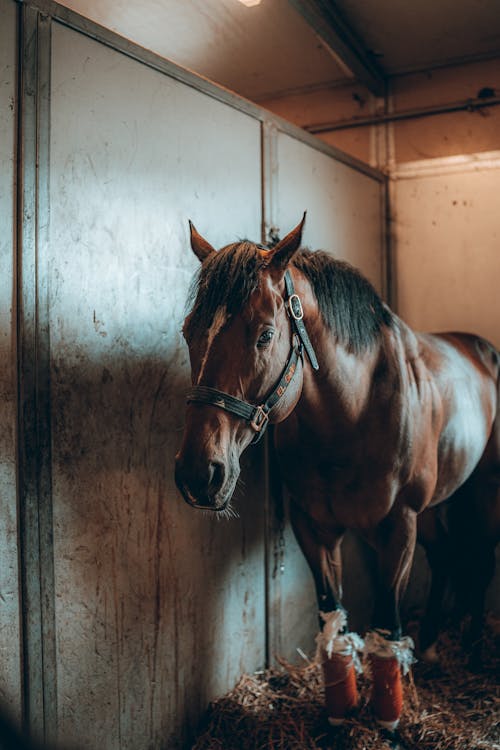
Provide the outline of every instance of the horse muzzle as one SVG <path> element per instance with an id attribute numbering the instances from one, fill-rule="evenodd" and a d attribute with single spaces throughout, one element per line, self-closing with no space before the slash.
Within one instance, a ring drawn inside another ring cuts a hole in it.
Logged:
<path id="1" fill-rule="evenodd" d="M 231 498 L 235 482 L 228 481 L 226 466 L 222 461 L 214 460 L 208 461 L 204 464 L 195 468 L 192 463 L 184 460 L 179 454 L 176 458 L 175 471 L 175 478 L 176 484 L 184 499 L 191 507 L 218 512 L 225 510 Z"/>

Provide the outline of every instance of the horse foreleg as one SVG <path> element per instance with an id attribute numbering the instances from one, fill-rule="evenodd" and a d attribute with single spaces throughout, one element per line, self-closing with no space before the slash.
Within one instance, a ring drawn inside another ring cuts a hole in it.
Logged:
<path id="1" fill-rule="evenodd" d="M 412 661 L 413 641 L 409 638 L 402 638 L 399 606 L 409 578 L 416 540 L 416 513 L 405 508 L 400 508 L 385 519 L 378 528 L 372 541 L 375 547 L 378 559 L 378 583 L 373 628 L 366 636 L 365 653 L 371 669 L 372 683 L 371 701 L 375 716 L 380 725 L 390 730 L 395 730 L 399 722 L 403 704 L 401 672 L 406 673 Z"/>
<path id="2" fill-rule="evenodd" d="M 341 604 L 342 582 L 341 541 L 345 530 L 339 529 L 326 531 L 315 528 L 307 515 L 299 508 L 292 504 L 291 519 L 296 537 L 312 572 L 315 584 L 320 616 L 320 632 L 317 638 L 317 653 L 322 662 L 325 685 L 325 699 L 329 722 L 335 726 L 342 724 L 346 716 L 355 709 L 359 701 L 356 682 L 356 672 L 361 669 L 358 652 L 362 647 L 362 642 L 357 634 L 348 632 L 347 623 L 347 615 Z"/>

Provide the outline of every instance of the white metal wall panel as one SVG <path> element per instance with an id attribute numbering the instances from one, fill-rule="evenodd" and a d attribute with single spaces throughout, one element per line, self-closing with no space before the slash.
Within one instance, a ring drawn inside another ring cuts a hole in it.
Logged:
<path id="1" fill-rule="evenodd" d="M 219 523 L 185 506 L 173 485 L 173 459 L 181 437 L 189 364 L 180 331 L 188 285 L 198 263 L 188 248 L 188 217 L 215 246 L 243 236 L 259 237 L 261 220 L 260 129 L 259 122 L 75 32 L 54 23 L 50 155 L 50 325 L 52 368 L 53 495 L 59 730 L 61 739 L 85 748 L 159 748 L 184 746 L 208 700 L 230 688 L 242 672 L 255 669 L 265 661 L 264 534 L 258 451 L 248 455 L 254 474 L 247 487 L 240 520 Z"/>
<path id="2" fill-rule="evenodd" d="M 10 0 L 0 0 L 0 228 L 0 483 L 0 704 L 7 707 L 16 717 L 20 717 L 21 703 L 19 583 L 16 471 L 16 403 L 17 395 L 16 374 L 14 261 L 15 257 L 15 173 L 16 157 L 15 144 L 17 99 L 17 6 Z"/>
<path id="3" fill-rule="evenodd" d="M 380 292 L 383 288 L 383 240 L 382 183 L 283 133 L 278 133 L 274 164 L 276 184 L 273 196 L 274 222 L 282 236 L 299 222 L 304 210 L 308 210 L 303 243 L 312 249 L 323 249 L 361 269 Z M 309 652 L 314 650 L 313 638 L 318 629 L 318 614 L 311 574 L 295 540 L 290 526 L 286 523 L 282 539 L 275 535 L 276 555 L 279 563 L 270 570 L 271 609 L 271 651 L 297 660 L 297 647 Z M 359 630 L 367 626 L 370 616 L 371 582 L 364 559 L 364 550 L 354 537 L 349 536 L 343 544 L 344 560 L 345 604 L 351 612 L 351 625 Z"/>
<path id="4" fill-rule="evenodd" d="M 397 179 L 394 186 L 395 204 L 394 229 L 396 251 L 395 278 L 399 315 L 418 330 L 462 330 L 480 333 L 500 347 L 500 298 L 498 292 L 500 273 L 500 213 L 498 209 L 498 188 L 500 176 L 500 153 L 489 160 L 465 159 L 462 169 L 455 159 L 435 160 L 434 166 L 429 162 L 417 169 L 412 177 Z"/>
<path id="5" fill-rule="evenodd" d="M 303 211 L 308 210 L 303 242 L 312 249 L 324 249 L 338 258 L 346 260 L 361 270 L 380 292 L 383 288 L 383 246 L 382 183 L 332 158 L 323 152 L 314 150 L 287 134 L 279 133 L 277 147 L 278 175 L 277 204 L 277 223 L 282 236 L 300 221 Z"/>

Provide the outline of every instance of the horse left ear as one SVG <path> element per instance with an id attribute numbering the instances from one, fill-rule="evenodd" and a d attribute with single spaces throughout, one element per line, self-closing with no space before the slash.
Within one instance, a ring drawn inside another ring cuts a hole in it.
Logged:
<path id="1" fill-rule="evenodd" d="M 269 252 L 266 258 L 266 265 L 273 268 L 285 269 L 293 256 L 301 246 L 302 236 L 306 215 L 305 211 L 301 222 L 273 248 Z"/>
<path id="2" fill-rule="evenodd" d="M 217 252 L 198 232 L 191 221 L 189 220 L 191 248 L 200 261 L 202 262 L 210 255 Z"/>

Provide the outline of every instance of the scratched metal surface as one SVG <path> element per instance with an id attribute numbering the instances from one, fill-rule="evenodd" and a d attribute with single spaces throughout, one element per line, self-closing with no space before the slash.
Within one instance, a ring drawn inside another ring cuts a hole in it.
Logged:
<path id="1" fill-rule="evenodd" d="M 318 151 L 314 151 L 287 134 L 278 133 L 276 155 L 275 221 L 281 236 L 298 223 L 303 212 L 307 210 L 304 244 L 312 249 L 321 248 L 330 252 L 336 257 L 347 260 L 364 272 L 380 292 L 383 287 L 383 224 L 381 183 Z M 297 647 L 308 654 L 314 651 L 314 637 L 318 630 L 317 609 L 311 575 L 291 530 L 285 509 L 284 531 L 279 533 L 279 522 L 274 524 L 273 556 L 274 564 L 270 569 L 271 611 L 273 615 L 270 624 L 271 651 L 298 662 Z M 350 613 L 350 625 L 361 632 L 368 625 L 372 606 L 372 585 L 364 548 L 355 538 L 348 535 L 343 544 L 344 572 L 344 601 Z"/>
<path id="2" fill-rule="evenodd" d="M 180 333 L 187 288 L 198 263 L 188 248 L 187 221 L 190 217 L 213 244 L 220 245 L 243 235 L 260 237 L 260 123 L 58 24 L 54 24 L 50 160 L 50 309 L 52 398 L 54 541 L 58 677 L 58 718 L 60 739 L 80 748 L 182 748 L 210 699 L 229 690 L 242 672 L 259 668 L 265 660 L 264 533 L 260 453 L 248 454 L 246 493 L 239 520 L 219 523 L 190 509 L 182 501 L 173 484 L 173 458 L 180 441 L 184 407 L 183 396 L 189 373 L 187 352 Z"/>
<path id="3" fill-rule="evenodd" d="M 15 115 L 17 51 L 16 45 L 17 7 L 11 0 L 0 0 L 0 130 L 0 305 L 0 563 L 0 704 L 8 707 L 15 716 L 19 718 L 21 706 L 19 583 L 18 574 L 17 535 L 16 460 L 16 400 L 17 394 L 16 371 L 14 287 L 14 236 L 15 222 L 14 209 Z"/>
<path id="4" fill-rule="evenodd" d="M 381 183 L 318 151 L 314 151 L 289 135 L 280 132 L 277 145 L 278 169 L 278 225 L 282 233 L 298 222 L 304 210 L 308 210 L 303 242 L 312 249 L 320 248 L 332 253 L 335 257 L 347 260 L 362 271 L 378 290 L 382 291 L 383 253 L 382 236 L 383 224 Z"/>

